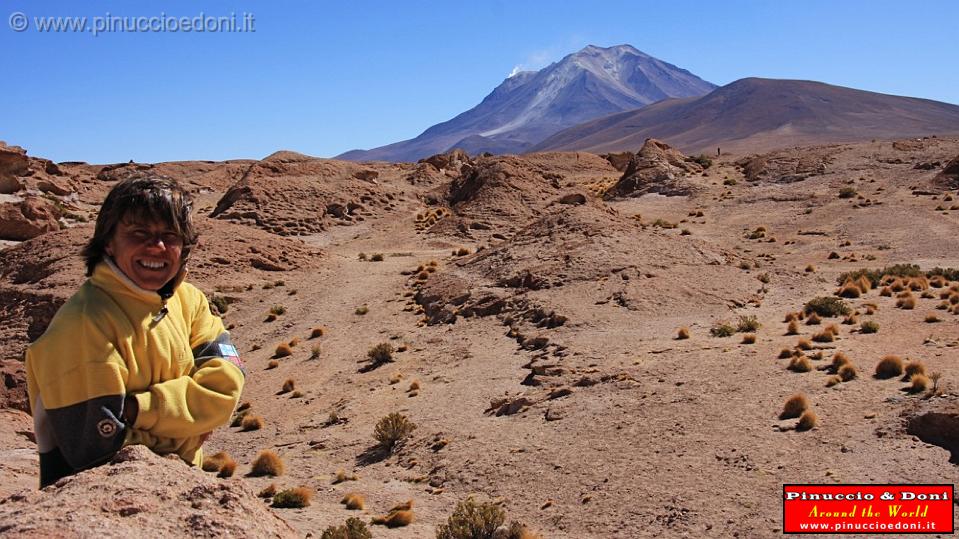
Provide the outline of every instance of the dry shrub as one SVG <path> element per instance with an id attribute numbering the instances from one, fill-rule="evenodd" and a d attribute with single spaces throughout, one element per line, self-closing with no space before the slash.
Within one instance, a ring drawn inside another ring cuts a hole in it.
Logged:
<path id="1" fill-rule="evenodd" d="M 690 336 L 690 331 L 688 327 L 682 327 L 678 330 L 676 339 L 679 340 L 688 339 Z"/>
<path id="2" fill-rule="evenodd" d="M 745 316 L 740 316 L 737 325 L 737 332 L 754 332 L 758 330 L 761 326 L 756 316 L 747 316 L 743 315 Z"/>
<path id="3" fill-rule="evenodd" d="M 787 419 L 799 417 L 803 412 L 809 408 L 809 402 L 807 397 L 801 393 L 796 393 L 788 398 L 783 405 L 783 409 L 780 415 L 780 419 Z"/>
<path id="4" fill-rule="evenodd" d="M 833 332 L 824 330 L 820 332 L 813 335 L 812 340 L 816 342 L 825 343 L 833 342 L 835 338 Z"/>
<path id="5" fill-rule="evenodd" d="M 807 326 L 808 325 L 819 325 L 821 322 L 821 318 L 817 313 L 813 312 L 808 317 L 806 321 Z"/>
<path id="6" fill-rule="evenodd" d="M 351 517 L 346 520 L 345 524 L 338 526 L 331 526 L 324 530 L 320 539 L 372 539 L 372 534 L 367 527 L 365 522 L 355 517 Z"/>
<path id="7" fill-rule="evenodd" d="M 394 349 L 392 345 L 384 342 L 373 346 L 369 351 L 368 349 L 367 357 L 371 364 L 376 366 L 394 361 L 392 356 Z"/>
<path id="8" fill-rule="evenodd" d="M 912 376 L 910 380 L 909 392 L 913 393 L 917 393 L 925 391 L 929 385 L 929 379 L 926 375 L 922 374 L 917 374 Z"/>
<path id="9" fill-rule="evenodd" d="M 311 354 L 309 359 L 315 359 L 319 358 L 321 351 L 321 347 L 318 345 L 314 345 L 311 349 Z"/>
<path id="10" fill-rule="evenodd" d="M 797 423 L 796 428 L 797 431 L 806 431 L 811 429 L 816 426 L 818 422 L 818 418 L 814 411 L 810 410 L 806 410 L 800 417 Z"/>
<path id="11" fill-rule="evenodd" d="M 802 350 L 812 350 L 813 346 L 810 340 L 805 338 L 801 338 L 797 340 L 796 348 Z"/>
<path id="12" fill-rule="evenodd" d="M 905 379 L 908 380 L 917 375 L 926 375 L 926 369 L 924 363 L 920 360 L 913 360 L 908 362 L 905 366 L 904 371 L 905 375 Z"/>
<path id="13" fill-rule="evenodd" d="M 811 362 L 808 357 L 803 356 L 799 356 L 793 358 L 790 362 L 787 368 L 792 371 L 801 373 L 808 372 L 812 370 L 812 366 Z"/>
<path id="14" fill-rule="evenodd" d="M 277 493 L 273 498 L 272 506 L 276 508 L 301 508 L 309 506 L 314 493 L 314 490 L 304 487 L 295 487 Z"/>
<path id="15" fill-rule="evenodd" d="M 287 343 L 281 343 L 275 348 L 274 358 L 279 358 L 286 357 L 292 355 L 292 350 L 291 346 Z"/>
<path id="16" fill-rule="evenodd" d="M 284 383 L 281 390 L 281 393 L 287 393 L 293 391 L 295 387 L 295 381 L 292 379 L 287 379 Z"/>
<path id="17" fill-rule="evenodd" d="M 397 443 L 411 434 L 416 427 L 416 425 L 410 421 L 403 415 L 394 411 L 380 420 L 375 427 L 373 436 L 382 448 L 391 452 Z"/>
<path id="18" fill-rule="evenodd" d="M 273 450 L 263 450 L 258 455 L 252 464 L 250 475 L 254 477 L 265 476 L 278 476 L 283 475 L 285 468 L 283 461 Z"/>
<path id="19" fill-rule="evenodd" d="M 258 416 L 251 414 L 246 414 L 242 419 L 240 425 L 242 431 L 249 431 L 260 430 L 264 426 L 264 422 L 262 418 Z"/>
<path id="20" fill-rule="evenodd" d="M 860 328 L 860 332 L 864 334 L 868 334 L 877 333 L 879 330 L 879 324 L 874 321 L 870 320 L 861 323 Z"/>
<path id="21" fill-rule="evenodd" d="M 876 367 L 875 374 L 875 378 L 886 379 L 901 375 L 903 372 L 903 362 L 900 357 L 893 355 L 887 355 L 882 358 Z"/>
<path id="22" fill-rule="evenodd" d="M 750 345 L 755 343 L 756 341 L 756 335 L 751 333 L 743 335 L 742 344 L 745 344 Z"/>
<path id="23" fill-rule="evenodd" d="M 504 510 L 497 505 L 489 502 L 477 503 L 471 497 L 459 502 L 445 524 L 439 526 L 436 533 L 436 539 L 463 539 L 492 538 L 497 529 L 504 524 L 506 516 Z"/>
<path id="24" fill-rule="evenodd" d="M 788 325 L 786 335 L 797 335 L 799 331 L 799 326 L 797 320 L 791 320 Z"/>
<path id="25" fill-rule="evenodd" d="M 365 506 L 365 499 L 363 495 L 353 492 L 355 493 L 348 493 L 341 499 L 340 503 L 345 505 L 347 510 L 363 510 Z"/>
<path id="26" fill-rule="evenodd" d="M 840 298 L 832 297 L 816 297 L 806 303 L 803 310 L 807 314 L 814 313 L 821 317 L 836 317 L 844 315 L 848 315 L 851 311 L 850 307 Z"/>
<path id="27" fill-rule="evenodd" d="M 277 488 L 275 484 L 271 484 L 261 490 L 257 495 L 258 497 L 265 498 L 272 498 L 276 494 Z"/>
<path id="28" fill-rule="evenodd" d="M 309 338 L 312 339 L 318 338 L 323 336 L 326 330 L 322 327 L 315 327 L 311 329 L 311 333 Z"/>
<path id="29" fill-rule="evenodd" d="M 855 367 L 851 364 L 846 364 L 841 366 L 838 370 L 838 374 L 841 380 L 845 382 L 851 381 L 857 377 L 858 373 Z"/>

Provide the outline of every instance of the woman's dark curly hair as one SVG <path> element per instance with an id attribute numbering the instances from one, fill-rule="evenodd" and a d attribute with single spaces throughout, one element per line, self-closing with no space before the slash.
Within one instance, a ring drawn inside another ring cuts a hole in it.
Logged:
<path id="1" fill-rule="evenodd" d="M 199 237 L 192 219 L 192 198 L 173 178 L 152 175 L 127 178 L 115 185 L 107 196 L 100 209 L 97 219 L 94 234 L 81 253 L 86 262 L 88 276 L 92 275 L 97 264 L 103 259 L 107 245 L 114 235 L 117 225 L 126 218 L 138 222 L 163 222 L 181 236 L 183 243 L 181 258 L 181 265 L 186 262 Z"/>

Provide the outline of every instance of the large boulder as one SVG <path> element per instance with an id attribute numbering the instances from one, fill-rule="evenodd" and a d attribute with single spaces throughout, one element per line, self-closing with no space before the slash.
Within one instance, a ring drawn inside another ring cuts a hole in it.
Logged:
<path id="1" fill-rule="evenodd" d="M 158 456 L 144 446 L 127 446 L 110 463 L 63 479 L 45 489 L 20 491 L 0 501 L 0 533 L 13 537 L 130 537 L 151 538 L 188 537 L 297 537 L 295 530 L 273 512 L 239 479 L 222 480 L 178 460 Z"/>
<path id="2" fill-rule="evenodd" d="M 50 201 L 41 197 L 29 196 L 19 201 L 0 204 L 0 239 L 7 240 L 24 241 L 50 231 L 59 230 L 61 213 L 60 209 Z"/>
<path id="3" fill-rule="evenodd" d="M 648 139 L 638 153 L 630 158 L 622 177 L 605 193 L 604 198 L 636 197 L 651 193 L 656 193 L 668 196 L 678 196 L 689 195 L 692 191 L 692 186 L 686 179 L 687 174 L 698 174 L 703 170 L 700 165 L 669 145 L 655 139 Z"/>
<path id="4" fill-rule="evenodd" d="M 933 180 L 933 183 L 938 187 L 948 189 L 959 189 L 959 156 L 957 156 L 951 160 Z"/>

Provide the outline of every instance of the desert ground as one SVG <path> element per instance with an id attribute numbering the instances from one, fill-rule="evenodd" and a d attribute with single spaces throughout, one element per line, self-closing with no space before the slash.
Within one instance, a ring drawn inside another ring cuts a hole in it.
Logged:
<path id="1" fill-rule="evenodd" d="M 96 165 L 30 160 L 4 204 L 35 200 L 59 225 L 0 251 L 0 351 L 5 378 L 0 427 L 0 531 L 35 537 L 92 533 L 86 510 L 98 515 L 101 537 L 136 526 L 151 533 L 319 536 L 324 529 L 355 516 L 367 521 L 413 499 L 413 522 L 401 527 L 370 526 L 375 538 L 432 538 L 458 502 L 468 497 L 497 503 L 514 520 L 549 538 L 714 537 L 781 537 L 783 483 L 956 483 L 959 451 L 959 306 L 959 216 L 956 138 L 928 137 L 787 149 L 759 155 L 727 154 L 695 160 L 651 142 L 635 155 L 567 153 L 471 157 L 457 151 L 412 164 L 351 163 L 280 152 L 258 161 Z M 239 465 L 227 480 L 162 459 L 105 466 L 131 470 L 125 488 L 149 497 L 151 478 L 164 477 L 166 505 L 132 511 L 115 501 L 87 507 L 80 484 L 110 485 L 99 468 L 36 492 L 37 459 L 23 392 L 22 352 L 84 278 L 78 250 L 90 235 L 99 203 L 115 181 L 139 172 L 173 176 L 193 191 L 201 238 L 188 274 L 220 311 L 249 371 L 242 400 L 263 425 L 255 430 L 224 426 L 207 443 L 207 454 L 225 450 Z M 280 489 L 302 486 L 316 491 L 309 507 L 285 510 L 246 500 L 272 483 Z M 416 425 L 390 452 L 378 447 L 373 434 L 378 421 L 396 411 Z M 842 299 L 848 315 L 798 318 L 792 335 L 785 320 L 816 298 Z M 926 376 L 875 378 L 877 365 L 887 354 L 924 367 Z M 242 501 L 217 513 L 181 492 L 221 488 Z M 247 475 L 260 450 L 274 450 L 285 463 L 285 474 L 273 478 Z M 895 267 L 890 273 L 839 298 L 843 273 Z M 787 397 L 803 393 L 817 420 L 779 419 Z M 245 516 L 261 524 L 278 515 L 277 528 L 218 528 L 216 523 Z M 837 382 L 831 362 L 839 351 L 855 366 Z M 348 510 L 339 501 L 354 491 L 366 497 L 363 510 Z M 386 362 L 367 359 L 380 344 L 393 349 Z M 733 334 L 715 337 L 727 323 Z"/>

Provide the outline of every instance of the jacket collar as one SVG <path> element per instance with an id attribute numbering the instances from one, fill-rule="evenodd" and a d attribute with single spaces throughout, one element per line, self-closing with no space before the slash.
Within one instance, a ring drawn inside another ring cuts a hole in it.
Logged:
<path id="1" fill-rule="evenodd" d="M 96 286 L 112 294 L 117 293 L 131 297 L 150 305 L 154 309 L 165 309 L 166 302 L 174 293 L 176 289 L 183 280 L 186 272 L 184 268 L 168 283 L 159 291 L 152 291 L 141 288 L 126 276 L 115 264 L 110 257 L 104 256 L 102 262 L 97 265 L 90 280 Z"/>

